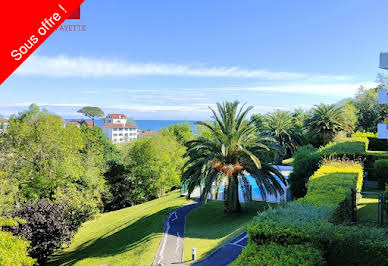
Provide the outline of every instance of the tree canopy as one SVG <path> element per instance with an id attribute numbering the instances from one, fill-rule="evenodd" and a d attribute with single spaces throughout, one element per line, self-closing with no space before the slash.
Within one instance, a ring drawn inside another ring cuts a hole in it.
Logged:
<path id="1" fill-rule="evenodd" d="M 86 116 L 92 119 L 93 123 L 93 127 L 95 124 L 95 118 L 103 117 L 104 116 L 104 112 L 98 107 L 87 106 L 82 108 L 77 112 L 81 113 Z"/>

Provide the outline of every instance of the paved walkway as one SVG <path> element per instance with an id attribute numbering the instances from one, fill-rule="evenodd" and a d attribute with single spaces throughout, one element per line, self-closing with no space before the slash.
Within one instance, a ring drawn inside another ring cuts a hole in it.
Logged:
<path id="1" fill-rule="evenodd" d="M 169 215 L 165 226 L 165 230 L 158 251 L 157 255 L 155 258 L 153 265 L 174 265 L 181 264 L 183 260 L 183 255 L 184 233 L 186 216 L 189 212 L 195 208 L 200 206 L 200 203 L 196 202 L 184 206 L 176 210 Z"/>
<path id="2" fill-rule="evenodd" d="M 247 244 L 248 237 L 246 231 L 230 242 L 222 246 L 209 256 L 203 260 L 197 262 L 191 265 L 198 266 L 222 266 L 227 265 L 235 260 L 240 254 L 242 250 Z"/>

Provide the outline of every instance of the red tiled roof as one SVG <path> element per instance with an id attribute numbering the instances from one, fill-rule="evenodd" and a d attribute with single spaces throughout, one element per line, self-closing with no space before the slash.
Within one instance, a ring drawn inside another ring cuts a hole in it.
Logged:
<path id="1" fill-rule="evenodd" d="M 122 125 L 124 124 L 107 124 L 109 125 L 105 125 L 101 128 L 137 128 L 137 126 L 128 124 Z"/>
<path id="2" fill-rule="evenodd" d="M 0 122 L 8 122 L 8 119 L 2 118 L 0 118 Z"/>
<path id="3" fill-rule="evenodd" d="M 126 119 L 127 118 L 125 114 L 108 114 L 108 116 L 112 117 L 114 119 Z"/>
<path id="4" fill-rule="evenodd" d="M 64 122 L 67 124 L 75 125 L 79 126 L 77 125 L 83 125 L 81 124 L 85 123 L 89 126 L 91 127 L 93 126 L 93 122 L 91 121 L 87 121 L 83 120 L 79 121 L 78 120 L 76 121 Z"/>

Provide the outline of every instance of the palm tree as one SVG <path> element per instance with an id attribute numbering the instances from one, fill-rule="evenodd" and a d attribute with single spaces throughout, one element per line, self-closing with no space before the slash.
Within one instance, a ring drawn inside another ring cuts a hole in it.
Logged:
<path id="1" fill-rule="evenodd" d="M 199 122 L 199 124 L 206 128 L 212 133 L 210 137 L 206 137 L 200 136 L 193 140 L 186 143 L 187 149 L 186 156 L 188 160 L 185 166 L 183 176 L 183 181 L 188 181 L 188 192 L 189 196 L 197 185 L 204 184 L 201 196 L 201 201 L 206 201 L 208 196 L 212 191 L 213 184 L 221 184 L 220 180 L 226 181 L 224 193 L 224 206 L 226 212 L 240 212 L 241 208 L 238 195 L 238 190 L 239 182 L 242 187 L 243 192 L 249 192 L 247 176 L 250 175 L 254 178 L 264 198 L 266 194 L 275 194 L 283 191 L 281 184 L 287 183 L 280 172 L 270 165 L 260 161 L 259 155 L 261 151 L 270 149 L 267 145 L 272 140 L 268 138 L 260 138 L 255 135 L 255 127 L 252 120 L 249 123 L 246 119 L 248 113 L 253 107 L 244 108 L 244 106 L 238 109 L 239 103 L 236 101 L 232 103 L 228 102 L 221 104 L 217 104 L 218 114 L 212 108 L 214 122 Z"/>
<path id="2" fill-rule="evenodd" d="M 344 124 L 345 124 L 342 107 L 341 106 L 320 104 L 314 107 L 312 111 L 312 116 L 306 120 L 307 126 L 309 128 L 309 132 L 314 136 L 318 137 L 320 144 L 326 144 L 332 140 L 338 132 L 344 130 Z"/>
<path id="3" fill-rule="evenodd" d="M 293 115 L 287 112 L 278 110 L 266 116 L 263 121 L 263 126 L 262 133 L 271 137 L 277 140 L 282 149 L 281 153 L 275 153 L 275 161 L 281 159 L 283 155 L 289 154 L 293 154 L 297 150 L 297 146 L 302 145 L 302 139 L 300 130 L 297 128 L 295 119 L 294 119 Z"/>

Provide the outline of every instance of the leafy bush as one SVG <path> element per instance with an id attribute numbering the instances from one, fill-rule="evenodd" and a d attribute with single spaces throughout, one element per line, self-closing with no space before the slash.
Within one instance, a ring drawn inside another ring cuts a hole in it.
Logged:
<path id="1" fill-rule="evenodd" d="M 48 257 L 55 251 L 53 250 L 60 248 L 66 242 L 70 241 L 72 234 L 71 227 L 68 220 L 67 221 L 66 213 L 61 205 L 51 203 L 45 199 L 41 199 L 35 204 L 29 204 L 14 212 L 14 216 L 25 220 L 26 222 L 13 227 L 8 228 L 11 232 L 29 241 L 31 245 L 29 251 L 31 257 L 36 258 L 39 263 L 44 263 Z"/>
<path id="2" fill-rule="evenodd" d="M 388 182 L 388 159 L 382 159 L 380 160 L 376 160 L 374 164 L 375 172 L 379 185 L 379 187 L 383 189 Z"/>
<path id="3" fill-rule="evenodd" d="M 359 137 L 354 137 L 345 139 L 336 142 L 332 142 L 320 149 L 320 152 L 324 155 L 329 155 L 334 153 L 357 154 L 361 154 L 366 152 L 368 147 L 369 142 L 367 138 Z"/>
<path id="4" fill-rule="evenodd" d="M 375 137 L 369 137 L 369 143 L 368 150 L 373 151 L 388 151 L 388 143 L 386 139 L 379 139 Z"/>
<path id="5" fill-rule="evenodd" d="M 310 179 L 308 186 L 308 192 L 304 198 L 297 200 L 302 202 L 317 206 L 326 206 L 334 211 L 331 220 L 336 223 L 341 223 L 351 219 L 352 209 L 350 193 L 351 188 L 361 192 L 363 181 L 363 169 L 360 163 L 349 161 L 326 161 L 315 173 Z"/>
<path id="6" fill-rule="evenodd" d="M 250 242 L 260 246 L 272 243 L 276 243 L 283 246 L 294 245 L 300 245 L 309 243 L 315 247 L 324 251 L 324 257 L 329 265 L 388 265 L 388 243 L 386 239 L 384 230 L 379 228 L 358 226 L 335 225 L 325 220 L 329 211 L 323 207 L 309 206 L 306 204 L 296 203 L 292 203 L 288 206 L 265 211 L 254 218 L 253 223 L 248 226 L 248 231 Z"/>
<path id="7" fill-rule="evenodd" d="M 236 261 L 232 262 L 232 266 L 238 266 L 255 265 L 259 266 L 263 265 L 288 266 L 297 266 L 301 265 L 305 266 L 312 265 L 310 266 L 326 265 L 326 263 L 322 257 L 321 251 L 308 244 L 302 245 L 293 245 L 283 246 L 273 243 L 268 244 L 260 246 L 250 243 L 243 250 L 241 254 Z"/>
<path id="8" fill-rule="evenodd" d="M 19 237 L 14 236 L 9 232 L 5 232 L 0 230 L 0 265 L 20 265 L 27 266 L 35 264 L 35 260 L 28 256 L 28 252 L 27 249 L 29 245 L 27 241 L 24 240 Z M 18 221 L 7 219 L 0 217 L 0 226 L 16 226 Z"/>
<path id="9" fill-rule="evenodd" d="M 321 159 L 317 149 L 310 145 L 301 147 L 294 155 L 293 158 L 294 159 L 292 164 L 293 168 L 293 172 L 290 175 L 289 180 L 291 192 L 294 198 L 301 198 L 307 193 L 307 189 L 306 185 L 309 179 L 318 168 L 320 160 Z"/>

